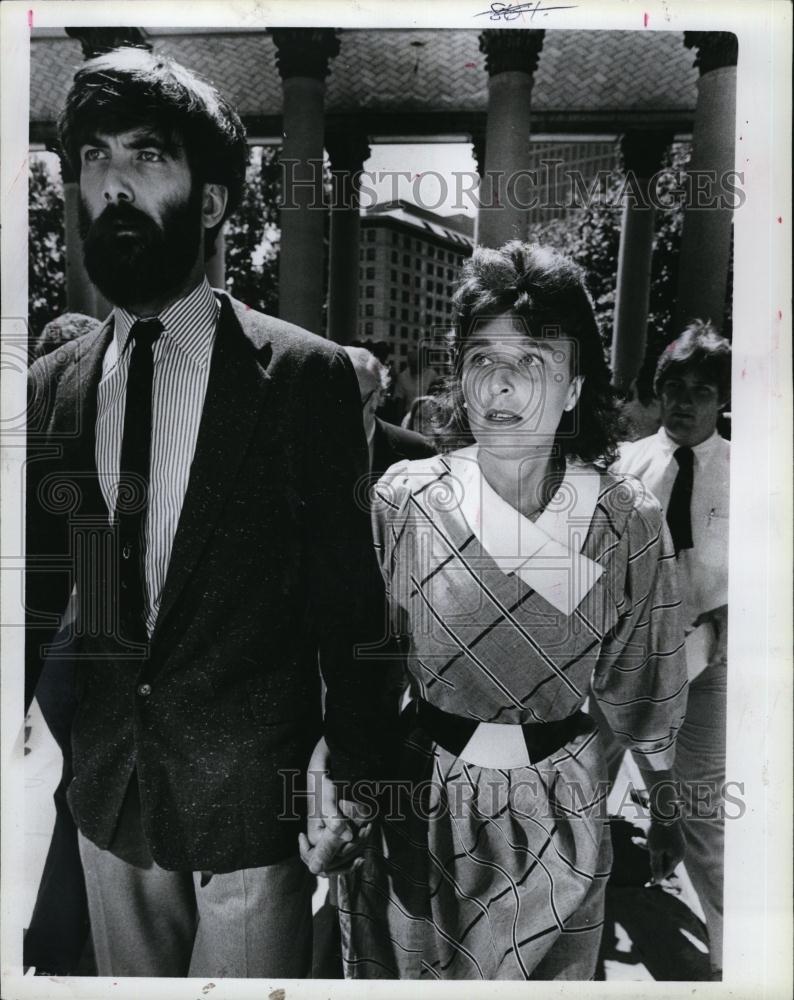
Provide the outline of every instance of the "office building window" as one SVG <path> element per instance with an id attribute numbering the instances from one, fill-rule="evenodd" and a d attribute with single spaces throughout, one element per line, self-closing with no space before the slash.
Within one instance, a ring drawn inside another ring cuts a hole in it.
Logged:
<path id="1" fill-rule="evenodd" d="M 404 303 L 408 303 L 410 300 L 410 296 L 408 291 L 403 291 L 401 294 L 401 301 Z"/>
<path id="2" fill-rule="evenodd" d="M 374 261 L 376 258 L 376 251 L 374 247 L 369 247 L 366 252 L 366 257 L 368 261 Z"/>
<path id="3" fill-rule="evenodd" d="M 391 250 L 390 255 L 391 263 L 396 264 L 398 263 L 399 255 L 396 250 Z"/>
<path id="4" fill-rule="evenodd" d="M 367 280 L 374 280 L 375 276 L 375 267 L 367 267 L 365 272 Z"/>
<path id="5" fill-rule="evenodd" d="M 394 306 L 390 306 L 389 309 L 389 317 L 392 318 L 396 318 L 396 307 Z"/>
<path id="6" fill-rule="evenodd" d="M 391 242 L 394 247 L 398 244 L 398 234 L 394 232 L 392 232 L 391 237 Z"/>
<path id="7" fill-rule="evenodd" d="M 376 233 L 374 229 L 370 228 L 367 231 L 367 242 L 375 242 L 376 237 Z"/>
<path id="8" fill-rule="evenodd" d="M 374 298 L 374 286 L 368 285 L 365 289 L 365 297 L 370 298 Z"/>
<path id="9" fill-rule="evenodd" d="M 374 316 L 374 305 L 371 303 L 365 303 L 365 316 L 371 317 Z"/>
<path id="10" fill-rule="evenodd" d="M 397 273 L 393 268 L 390 272 L 390 278 L 391 282 L 396 283 L 397 281 Z"/>
<path id="11" fill-rule="evenodd" d="M 365 323 L 365 335 L 372 335 L 374 331 L 374 327 L 373 322 L 369 321 Z"/>
<path id="12" fill-rule="evenodd" d="M 403 254 L 402 263 L 404 267 L 411 267 L 411 259 L 409 254 Z"/>
<path id="13" fill-rule="evenodd" d="M 390 299 L 392 300 L 396 300 L 397 294 L 397 290 L 393 287 L 391 288 L 390 289 Z"/>

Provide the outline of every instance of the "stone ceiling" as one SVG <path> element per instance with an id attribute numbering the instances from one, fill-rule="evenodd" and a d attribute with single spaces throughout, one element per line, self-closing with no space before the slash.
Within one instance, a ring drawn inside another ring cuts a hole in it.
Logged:
<path id="1" fill-rule="evenodd" d="M 379 138 L 465 134 L 483 128 L 487 101 L 487 76 L 476 30 L 361 30 L 340 31 L 341 48 L 327 77 L 326 114 L 330 126 L 355 117 L 366 132 Z M 533 87 L 533 131 L 613 135 L 626 127 L 651 127 L 662 124 L 680 132 L 690 131 L 696 97 L 697 70 L 693 66 L 693 53 L 684 48 L 682 32 L 547 31 Z M 227 31 L 211 29 L 181 33 L 176 29 L 147 33 L 156 51 L 163 51 L 214 82 L 239 111 L 253 136 L 279 136 L 282 98 L 273 40 L 266 31 Z M 80 43 L 52 30 L 33 34 L 31 41 L 31 141 L 47 141 L 73 74 L 82 61 Z"/>

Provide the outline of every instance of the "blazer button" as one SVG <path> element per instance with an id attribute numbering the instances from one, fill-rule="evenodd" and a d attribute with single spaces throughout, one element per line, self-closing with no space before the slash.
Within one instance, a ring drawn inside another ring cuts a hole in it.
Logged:
<path id="1" fill-rule="evenodd" d="M 141 683 L 137 688 L 137 692 L 139 696 L 143 697 L 147 697 L 152 693 L 152 688 L 150 684 L 146 683 Z"/>
<path id="2" fill-rule="evenodd" d="M 122 555 L 125 560 L 129 559 L 132 553 L 132 546 L 128 543 L 124 545 L 122 551 Z"/>

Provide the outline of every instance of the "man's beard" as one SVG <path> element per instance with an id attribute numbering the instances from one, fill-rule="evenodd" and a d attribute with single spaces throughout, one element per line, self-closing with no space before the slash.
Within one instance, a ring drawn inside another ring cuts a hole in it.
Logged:
<path id="1" fill-rule="evenodd" d="M 202 188 L 197 184 L 184 202 L 165 207 L 161 226 L 144 212 L 125 202 L 109 206 L 92 222 L 82 198 L 80 204 L 80 230 L 83 241 L 84 263 L 91 280 L 105 297 L 115 305 L 126 308 L 157 301 L 180 289 L 195 265 L 200 250 L 202 230 L 201 213 Z"/>

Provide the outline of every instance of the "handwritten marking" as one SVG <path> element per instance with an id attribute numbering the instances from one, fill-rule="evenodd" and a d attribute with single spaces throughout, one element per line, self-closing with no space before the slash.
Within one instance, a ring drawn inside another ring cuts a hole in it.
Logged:
<path id="1" fill-rule="evenodd" d="M 533 20 L 536 14 L 542 13 L 545 17 L 550 11 L 570 9 L 575 9 L 577 5 L 547 6 L 542 6 L 542 0 L 531 0 L 531 2 L 520 4 L 507 4 L 500 2 L 494 2 L 490 4 L 490 9 L 478 13 L 473 16 L 488 16 L 491 21 L 512 21 L 519 18 L 523 19 L 525 14 L 529 14 L 529 20 Z"/>
<path id="2" fill-rule="evenodd" d="M 777 222 L 780 224 L 782 224 L 782 216 L 778 216 L 777 218 Z"/>
<path id="3" fill-rule="evenodd" d="M 644 14 L 644 27 L 648 27 L 649 20 L 649 16 L 647 12 L 645 13 Z"/>
<path id="4" fill-rule="evenodd" d="M 215 988 L 216 983 L 212 982 L 208 982 L 202 989 L 202 994 L 207 994 L 211 989 Z"/>
<path id="5" fill-rule="evenodd" d="M 270 992 L 268 996 L 268 1000 L 285 1000 L 286 995 L 286 991 L 283 989 L 277 989 Z"/>
<path id="6" fill-rule="evenodd" d="M 34 13 L 32 9 L 27 10 L 27 18 L 29 29 L 32 29 L 33 25 L 34 17 Z"/>

